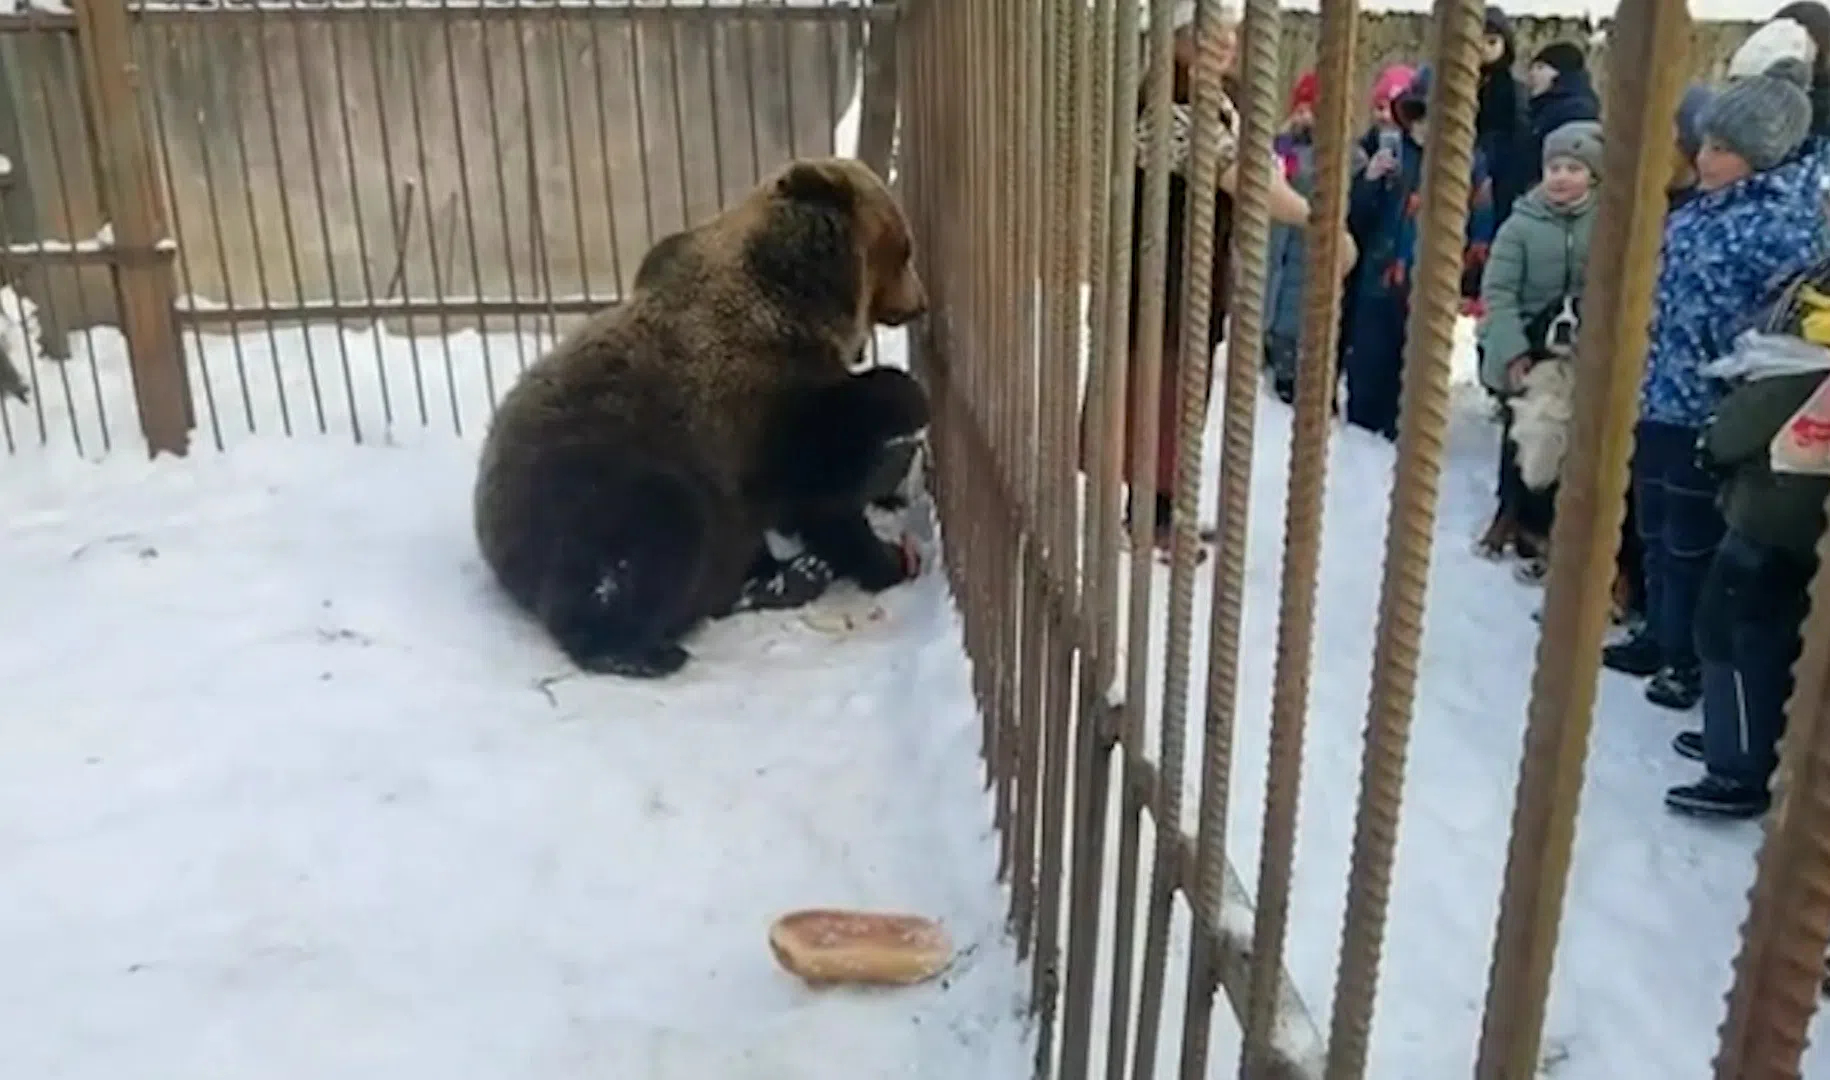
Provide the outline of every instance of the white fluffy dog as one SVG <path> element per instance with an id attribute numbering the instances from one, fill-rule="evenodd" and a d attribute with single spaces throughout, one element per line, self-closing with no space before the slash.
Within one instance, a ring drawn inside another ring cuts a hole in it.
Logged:
<path id="1" fill-rule="evenodd" d="M 1571 362 L 1563 359 L 1546 359 L 1532 366 L 1524 377 L 1521 392 L 1511 403 L 1513 417 L 1510 436 L 1517 449 L 1517 461 L 1522 481 L 1533 491 L 1544 491 L 1557 481 L 1568 449 L 1575 377 Z"/>

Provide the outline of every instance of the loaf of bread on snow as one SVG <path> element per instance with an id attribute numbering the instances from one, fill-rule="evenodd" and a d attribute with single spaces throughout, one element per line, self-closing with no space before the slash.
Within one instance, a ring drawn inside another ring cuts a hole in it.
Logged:
<path id="1" fill-rule="evenodd" d="M 945 969 L 952 959 L 952 945 L 944 928 L 929 918 L 906 914 L 814 909 L 789 913 L 776 920 L 769 931 L 770 946 L 779 963 L 789 972 L 812 984 L 849 983 L 884 985 L 908 985 L 927 980 Z"/>

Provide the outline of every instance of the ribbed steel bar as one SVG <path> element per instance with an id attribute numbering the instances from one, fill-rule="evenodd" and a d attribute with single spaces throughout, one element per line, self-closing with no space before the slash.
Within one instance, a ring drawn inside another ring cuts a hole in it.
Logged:
<path id="1" fill-rule="evenodd" d="M 1434 12 L 1434 80 L 1426 106 L 1429 123 L 1417 254 L 1406 333 L 1397 462 L 1390 502 L 1359 795 L 1326 1071 L 1327 1080 L 1359 1080 L 1364 1076 L 1402 802 L 1404 771 L 1421 656 L 1424 610 L 1450 405 L 1449 379 L 1459 308 L 1478 101 L 1484 9 L 1480 0 L 1440 0 Z"/>
<path id="2" fill-rule="evenodd" d="M 1622 0 L 1610 36 L 1603 174 L 1583 304 L 1586 310 L 1609 312 L 1606 319 L 1585 320 L 1581 331 L 1570 445 L 1557 502 L 1543 616 L 1475 1076 L 1483 1080 L 1520 1080 L 1535 1075 L 1574 835 L 1618 539 L 1664 212 L 1673 124 L 1689 27 L 1685 6 L 1654 0 Z"/>

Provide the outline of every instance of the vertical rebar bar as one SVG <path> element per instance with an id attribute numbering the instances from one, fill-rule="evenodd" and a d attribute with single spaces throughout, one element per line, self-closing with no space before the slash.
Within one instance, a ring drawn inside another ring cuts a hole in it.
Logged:
<path id="1" fill-rule="evenodd" d="M 1198 547 L 1197 508 L 1203 462 L 1202 441 L 1212 358 L 1209 334 L 1211 321 L 1226 314 L 1212 311 L 1215 236 L 1223 98 L 1218 38 L 1236 31 L 1222 0 L 1204 0 L 1196 7 L 1195 58 L 1191 73 L 1193 124 L 1185 181 L 1181 324 L 1177 331 L 1176 464 L 1172 502 L 1171 566 L 1164 679 L 1159 727 L 1157 804 L 1153 811 L 1155 842 L 1132 1079 L 1151 1080 L 1157 1064 L 1171 920 L 1178 878 L 1177 858 L 1182 845 L 1195 571 Z M 1268 174 L 1269 137 L 1267 131 L 1259 165 Z"/>
<path id="2" fill-rule="evenodd" d="M 1610 315 L 1583 322 L 1578 347 L 1571 440 L 1557 502 L 1543 616 L 1475 1075 L 1483 1080 L 1506 1080 L 1535 1074 L 1574 834 L 1624 499 L 1627 466 L 1650 317 L 1654 274 L 1661 238 L 1673 121 L 1683 69 L 1671 59 L 1682 54 L 1690 26 L 1685 6 L 1651 0 L 1623 0 L 1610 35 L 1604 165 L 1608 181 L 1600 191 L 1583 305 Z"/>
<path id="3" fill-rule="evenodd" d="M 1159 435 L 1159 406 L 1166 317 L 1166 241 L 1170 188 L 1174 13 L 1172 0 L 1151 0 L 1145 66 L 1143 201 L 1139 242 L 1125 257 L 1135 255 L 1137 286 L 1136 324 L 1130 328 L 1129 413 L 1124 433 L 1131 450 L 1128 492 L 1130 551 L 1123 732 L 1120 739 L 1122 792 L 1113 976 L 1107 1065 L 1109 1080 L 1122 1080 L 1129 1050 L 1140 868 L 1142 798 L 1130 780 L 1132 760 L 1142 758 L 1149 685 L 1151 604 L 1155 556 L 1156 446 Z M 1156 821 L 1159 830 L 1177 825 Z"/>
<path id="4" fill-rule="evenodd" d="M 1115 533 L 1118 516 L 1115 440 L 1107 433 L 1122 408 L 1124 370 L 1114 343 L 1116 331 L 1112 311 L 1113 280 L 1126 260 L 1110 248 L 1122 207 L 1128 226 L 1129 188 L 1115 173 L 1120 138 L 1132 140 L 1135 85 L 1122 93 L 1122 116 L 1114 120 L 1123 56 L 1133 58 L 1130 78 L 1135 82 L 1135 0 L 1095 0 L 1091 48 L 1091 135 L 1084 152 L 1090 153 L 1088 311 L 1091 324 L 1079 447 L 1084 496 L 1081 518 L 1086 545 L 1077 625 L 1091 651 L 1081 658 L 1072 827 L 1073 831 L 1067 956 L 1064 977 L 1059 1074 L 1064 1080 L 1084 1080 L 1088 1076 L 1102 901 L 1111 745 L 1102 729 L 1108 710 L 1106 692 L 1112 678 L 1118 554 Z M 1117 30 L 1121 8 L 1130 11 L 1130 27 Z M 1124 53 L 1115 53 L 1115 33 L 1124 43 Z"/>
<path id="5" fill-rule="evenodd" d="M 1477 0 L 1440 0 L 1435 11 L 1434 80 L 1426 106 L 1429 128 L 1424 167 L 1418 255 L 1412 279 L 1403 364 L 1401 418 L 1395 478 L 1391 492 L 1361 779 L 1327 1061 L 1328 1080 L 1359 1080 L 1364 1076 L 1403 792 L 1404 771 L 1418 671 L 1437 500 L 1450 404 L 1449 385 L 1470 194 L 1483 34 L 1483 4 Z"/>
<path id="6" fill-rule="evenodd" d="M 1278 5 L 1272 0 L 1247 0 L 1239 52 L 1245 98 L 1239 105 L 1239 154 L 1233 203 L 1232 251 L 1222 426 L 1222 450 L 1216 508 L 1217 545 L 1210 600 L 1208 662 L 1194 881 L 1188 883 L 1196 942 L 1190 953 L 1179 1075 L 1189 1080 L 1207 1075 L 1211 1018 L 1217 975 L 1211 947 L 1220 930 L 1226 883 L 1226 850 L 1234 726 L 1238 702 L 1239 663 L 1259 370 L 1262 360 L 1270 225 L 1271 141 L 1276 127 L 1280 32 Z M 1213 227 L 1201 204 L 1191 210 L 1190 264 L 1204 257 L 1195 252 Z M 1185 338 L 1196 341 L 1192 312 Z M 1311 279 L 1309 288 L 1326 287 L 1325 280 Z"/>

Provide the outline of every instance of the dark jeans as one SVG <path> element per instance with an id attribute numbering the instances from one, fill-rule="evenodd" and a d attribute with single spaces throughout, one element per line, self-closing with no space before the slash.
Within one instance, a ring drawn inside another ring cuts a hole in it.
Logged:
<path id="1" fill-rule="evenodd" d="M 1517 447 L 1510 436 L 1514 415 L 1509 401 L 1502 404 L 1502 424 L 1497 495 L 1501 510 L 1510 513 L 1521 531 L 1540 541 L 1548 538 L 1553 521 L 1556 491 L 1555 483 L 1543 491 L 1533 491 L 1525 484 L 1519 471 Z"/>
<path id="2" fill-rule="evenodd" d="M 1624 582 L 1626 591 L 1624 598 L 1627 611 L 1634 616 L 1644 617 L 1647 609 L 1643 556 L 1644 546 L 1638 530 L 1633 494 L 1630 489 L 1625 499 L 1626 505 L 1621 528 L 1620 545 L 1616 560 L 1617 572 Z"/>
<path id="3" fill-rule="evenodd" d="M 1359 304 L 1351 324 L 1351 339 L 1345 342 L 1342 367 L 1347 389 L 1346 419 L 1351 424 L 1396 440 L 1401 402 L 1406 311 L 1400 299 L 1382 299 L 1378 302 Z"/>
<path id="4" fill-rule="evenodd" d="M 1632 471 L 1636 519 L 1642 543 L 1647 625 L 1659 646 L 1664 666 L 1692 669 L 1697 661 L 1695 637 L 1696 613 L 1703 582 L 1726 527 L 1716 504 L 1717 482 L 1695 463 L 1698 430 L 1644 420 L 1637 425 Z"/>
<path id="5" fill-rule="evenodd" d="M 1710 773 L 1753 787 L 1765 788 L 1777 764 L 1777 748 L 1785 726 L 1785 706 L 1792 690 L 1792 668 L 1800 649 L 1800 628 L 1808 606 L 1807 590 L 1814 567 L 1794 555 L 1761 545 L 1730 531 L 1722 542 L 1705 581 L 1698 613 L 1697 648 L 1702 664 L 1705 761 Z"/>

